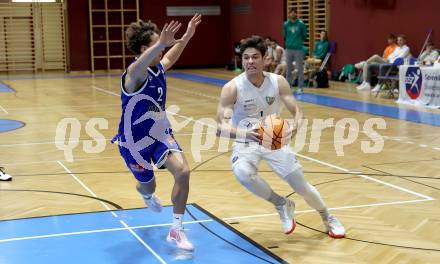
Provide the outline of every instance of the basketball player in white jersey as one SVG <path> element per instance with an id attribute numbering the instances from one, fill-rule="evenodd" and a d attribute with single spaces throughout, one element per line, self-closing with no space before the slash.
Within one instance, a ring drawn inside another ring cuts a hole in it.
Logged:
<path id="1" fill-rule="evenodd" d="M 256 128 L 260 120 L 271 114 L 280 115 L 281 102 L 285 105 L 295 120 L 286 136 L 290 138 L 297 128 L 298 122 L 301 118 L 301 113 L 289 87 L 287 80 L 281 76 L 263 71 L 264 60 L 263 55 L 266 51 L 266 47 L 262 39 L 256 35 L 247 39 L 241 46 L 242 59 L 244 72 L 226 84 L 223 88 L 217 114 L 218 127 L 217 136 L 227 136 L 235 139 L 232 156 L 232 170 L 237 180 L 252 193 L 274 205 L 280 216 L 284 233 L 291 234 L 295 228 L 294 212 L 295 206 L 294 202 L 275 193 L 265 180 L 258 175 L 257 169 L 261 160 L 266 160 L 274 172 L 291 186 L 294 191 L 303 197 L 308 204 L 319 212 L 330 237 L 341 238 L 345 236 L 345 230 L 341 223 L 335 217 L 330 214 L 318 191 L 305 180 L 301 167 L 290 147 L 286 145 L 278 150 L 271 150 L 260 145 Z"/>

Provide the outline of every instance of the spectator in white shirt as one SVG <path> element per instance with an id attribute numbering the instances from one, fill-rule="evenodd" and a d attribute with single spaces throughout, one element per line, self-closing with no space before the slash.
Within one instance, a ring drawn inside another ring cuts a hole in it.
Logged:
<path id="1" fill-rule="evenodd" d="M 429 66 L 434 64 L 439 58 L 439 51 L 434 48 L 434 44 L 432 41 L 428 41 L 427 44 L 425 51 L 421 54 L 418 60 L 419 64 L 423 65 L 427 65 Z"/>
<path id="2" fill-rule="evenodd" d="M 385 75 L 396 59 L 400 58 L 405 59 L 411 56 L 409 47 L 406 44 L 406 36 L 402 34 L 397 37 L 397 46 L 394 50 L 386 59 L 380 60 L 375 61 L 374 64 L 368 64 L 367 72 L 366 76 L 367 76 L 364 80 L 362 84 L 357 87 L 357 90 L 361 91 L 364 90 L 369 90 L 373 92 L 377 92 L 380 88 L 380 84 L 379 83 L 371 90 L 371 73 L 374 68 L 379 68 L 379 73 L 381 76 Z"/>

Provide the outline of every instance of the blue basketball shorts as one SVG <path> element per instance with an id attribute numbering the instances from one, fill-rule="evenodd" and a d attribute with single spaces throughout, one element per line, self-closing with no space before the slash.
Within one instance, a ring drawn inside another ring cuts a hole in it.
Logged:
<path id="1" fill-rule="evenodd" d="M 163 142 L 159 141 L 156 141 L 149 146 L 139 152 L 139 153 L 144 160 L 150 164 L 154 164 L 158 169 L 162 169 L 166 168 L 163 166 L 170 151 L 178 152 L 182 152 L 182 150 L 171 132 L 170 132 L 167 139 Z M 140 165 L 141 161 L 135 159 L 131 153 L 129 149 L 126 148 L 119 145 L 120 153 L 126 164 L 128 168 L 139 182 L 146 183 L 150 181 L 154 178 L 154 172 L 152 167 L 147 167 Z"/>

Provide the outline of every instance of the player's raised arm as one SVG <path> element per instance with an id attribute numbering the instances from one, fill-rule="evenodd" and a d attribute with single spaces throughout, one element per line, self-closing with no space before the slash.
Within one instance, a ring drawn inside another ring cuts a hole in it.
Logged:
<path id="1" fill-rule="evenodd" d="M 182 38 L 178 41 L 178 43 L 171 48 L 164 56 L 161 62 L 164 67 L 165 71 L 171 68 L 179 58 L 190 39 L 193 37 L 196 31 L 197 26 L 201 23 L 201 14 L 195 14 L 192 18 L 188 24 L 187 29 L 185 33 Z"/>
<path id="2" fill-rule="evenodd" d="M 127 74 L 124 85 L 127 92 L 131 93 L 135 91 L 142 83 L 146 79 L 148 75 L 148 71 L 146 70 L 157 56 L 162 52 L 164 48 L 172 46 L 182 40 L 176 40 L 174 36 L 181 26 L 181 23 L 176 21 L 172 21 L 168 24 L 166 23 L 160 35 L 158 40 L 155 31 L 159 32 L 154 24 L 155 30 L 151 30 L 152 33 L 154 33 L 150 38 L 150 43 L 141 46 L 140 53 L 138 59 L 128 67 Z M 129 29 L 126 35 L 130 34 Z M 138 29 L 134 28 L 133 30 L 135 31 Z M 146 25 L 141 26 L 148 26 L 148 22 Z M 137 31 L 132 33 L 137 34 Z"/>

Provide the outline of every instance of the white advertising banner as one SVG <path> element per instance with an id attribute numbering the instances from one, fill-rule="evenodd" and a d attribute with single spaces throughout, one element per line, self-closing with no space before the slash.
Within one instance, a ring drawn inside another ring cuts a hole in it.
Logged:
<path id="1" fill-rule="evenodd" d="M 440 108 L 440 67 L 429 67 L 409 66 L 405 65 L 399 67 L 399 98 L 397 102 L 401 103 L 427 107 L 432 108 Z"/>

